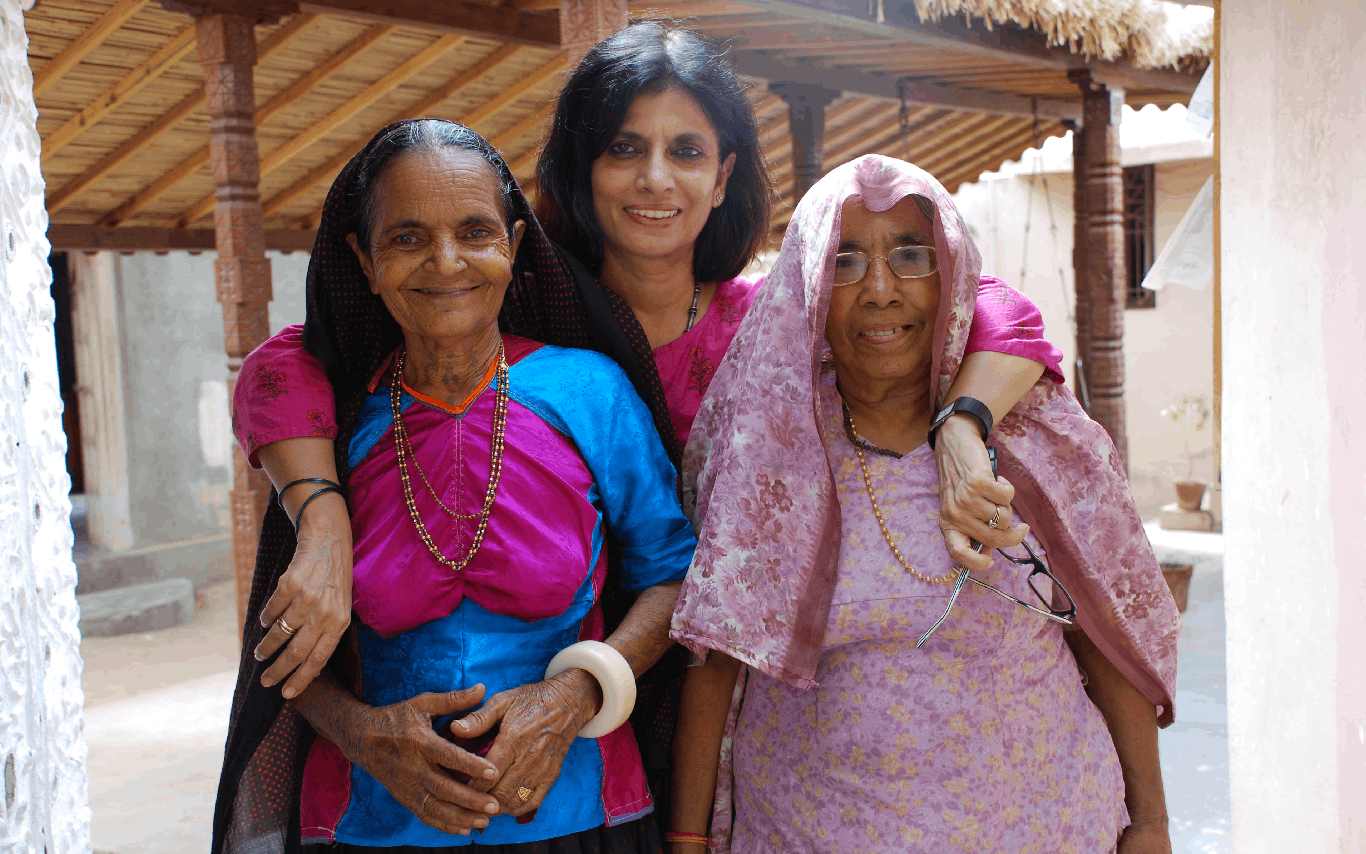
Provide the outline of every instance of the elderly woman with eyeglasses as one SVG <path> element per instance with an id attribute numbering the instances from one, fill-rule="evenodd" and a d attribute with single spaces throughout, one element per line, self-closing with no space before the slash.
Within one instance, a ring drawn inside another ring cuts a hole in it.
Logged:
<path id="1" fill-rule="evenodd" d="M 901 161 L 871 155 L 833 170 L 799 204 L 775 267 L 712 384 L 685 455 L 685 496 L 698 527 L 699 546 L 674 614 L 672 635 L 706 660 L 685 682 L 675 752 L 673 851 L 791 852 L 1169 852 L 1156 729 L 1172 719 L 1178 615 L 1144 534 L 1113 444 L 1063 387 L 1046 378 L 992 429 L 990 412 L 983 421 L 1031 535 L 984 570 L 961 568 L 946 551 L 937 523 L 939 478 L 932 450 L 936 428 L 952 411 L 978 411 L 973 402 L 946 399 L 965 350 L 981 260 L 948 193 L 929 175 Z"/>

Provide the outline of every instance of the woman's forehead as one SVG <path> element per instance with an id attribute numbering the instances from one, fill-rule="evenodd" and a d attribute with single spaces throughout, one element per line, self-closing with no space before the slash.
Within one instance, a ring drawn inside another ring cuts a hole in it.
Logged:
<path id="1" fill-rule="evenodd" d="M 845 200 L 842 206 L 840 236 L 842 241 L 871 240 L 879 234 L 912 235 L 932 242 L 934 233 L 932 221 L 913 195 L 907 195 L 890 208 L 881 212 L 867 210 L 860 196 L 853 196 Z"/>
<path id="2" fill-rule="evenodd" d="M 429 210 L 434 213 L 452 207 L 485 213 L 502 213 L 502 184 L 492 165 L 478 153 L 455 147 L 444 147 L 439 149 L 415 151 L 397 156 L 386 165 L 375 187 L 376 203 L 387 220 L 403 211 Z"/>
<path id="3" fill-rule="evenodd" d="M 675 86 L 670 86 L 657 92 L 643 92 L 637 95 L 628 108 L 623 118 L 622 133 L 646 134 L 654 130 L 662 130 L 666 135 L 673 136 L 685 133 L 698 134 L 715 141 L 719 136 L 701 104 L 690 92 Z"/>

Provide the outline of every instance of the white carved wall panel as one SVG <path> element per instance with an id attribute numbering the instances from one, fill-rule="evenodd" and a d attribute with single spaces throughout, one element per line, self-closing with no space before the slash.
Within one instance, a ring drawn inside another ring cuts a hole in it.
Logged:
<path id="1" fill-rule="evenodd" d="M 21 0 L 0 0 L 0 774 L 3 778 L 3 809 L 0 813 L 0 852 L 83 853 L 91 850 L 77 611 L 65 451 L 56 363 L 43 179 L 39 167 L 39 143 Z"/>

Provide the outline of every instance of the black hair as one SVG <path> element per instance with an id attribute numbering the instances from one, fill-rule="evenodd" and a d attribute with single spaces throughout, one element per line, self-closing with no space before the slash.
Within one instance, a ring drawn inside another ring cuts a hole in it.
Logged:
<path id="1" fill-rule="evenodd" d="M 661 21 L 642 21 L 629 26 L 589 49 L 562 89 L 551 128 L 538 163 L 538 217 L 549 236 L 570 250 L 595 273 L 600 272 L 605 235 L 594 208 L 590 166 L 611 145 L 636 97 L 675 89 L 693 96 L 711 122 L 718 137 L 721 161 L 733 153 L 737 157 L 722 204 L 713 210 L 698 237 L 694 250 L 693 271 L 696 281 L 722 281 L 737 277 L 767 240 L 771 216 L 772 190 L 760 148 L 757 124 L 743 85 L 720 54 L 696 33 Z"/>
<path id="2" fill-rule="evenodd" d="M 458 123 L 437 119 L 422 119 L 390 125 L 367 149 L 357 166 L 354 178 L 354 193 L 350 199 L 349 230 L 357 235 L 358 244 L 367 250 L 376 207 L 374 192 L 383 171 L 392 160 L 399 156 L 415 152 L 457 148 L 477 154 L 489 163 L 498 182 L 504 214 L 504 223 L 511 238 L 516 217 L 515 187 L 510 172 L 498 151 L 478 133 Z"/>

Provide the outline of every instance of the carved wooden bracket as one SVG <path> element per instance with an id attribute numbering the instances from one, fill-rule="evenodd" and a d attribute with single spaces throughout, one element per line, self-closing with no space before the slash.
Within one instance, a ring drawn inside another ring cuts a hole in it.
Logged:
<path id="1" fill-rule="evenodd" d="M 196 18 L 208 15 L 229 15 L 250 19 L 257 25 L 274 24 L 282 18 L 298 14 L 300 10 L 299 4 L 293 0 L 155 0 L 161 7 L 170 12 L 189 15 Z"/>

